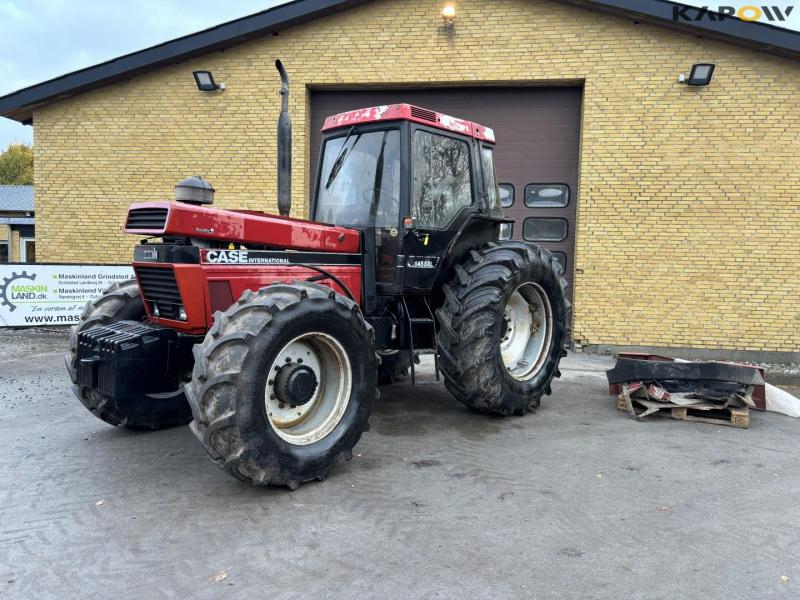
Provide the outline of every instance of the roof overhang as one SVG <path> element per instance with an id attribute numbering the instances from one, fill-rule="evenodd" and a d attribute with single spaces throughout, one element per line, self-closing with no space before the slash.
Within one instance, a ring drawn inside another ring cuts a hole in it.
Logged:
<path id="1" fill-rule="evenodd" d="M 32 122 L 33 111 L 38 107 L 67 98 L 168 65 L 223 49 L 370 1 L 366 0 L 296 0 L 288 3 L 208 29 L 49 80 L 0 97 L 0 115 L 27 124 Z M 627 18 L 669 27 L 686 33 L 719 40 L 794 59 L 800 58 L 800 32 L 780 28 L 759 22 L 747 22 L 731 17 L 720 20 L 675 21 L 673 15 L 674 7 L 681 7 L 687 16 L 696 16 L 701 10 L 665 0 L 557 0 L 562 2 Z"/>

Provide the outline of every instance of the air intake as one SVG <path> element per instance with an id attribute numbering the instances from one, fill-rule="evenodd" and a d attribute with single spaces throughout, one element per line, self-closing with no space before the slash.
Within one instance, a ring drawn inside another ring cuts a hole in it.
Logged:
<path id="1" fill-rule="evenodd" d="M 161 231 L 165 228 L 168 214 L 168 208 L 136 208 L 128 211 L 125 229 L 142 230 L 150 230 Z"/>
<path id="2" fill-rule="evenodd" d="M 438 122 L 437 121 L 437 115 L 435 112 L 415 106 L 411 106 L 410 111 L 412 117 L 434 123 Z"/>

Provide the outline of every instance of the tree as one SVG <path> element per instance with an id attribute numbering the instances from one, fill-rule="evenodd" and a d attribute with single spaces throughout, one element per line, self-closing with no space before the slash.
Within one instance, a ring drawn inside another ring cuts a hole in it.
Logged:
<path id="1" fill-rule="evenodd" d="M 6 150 L 0 154 L 0 184 L 11 185 L 33 185 L 33 164 L 34 160 L 32 146 L 25 144 L 19 143 L 17 144 L 10 144 Z"/>

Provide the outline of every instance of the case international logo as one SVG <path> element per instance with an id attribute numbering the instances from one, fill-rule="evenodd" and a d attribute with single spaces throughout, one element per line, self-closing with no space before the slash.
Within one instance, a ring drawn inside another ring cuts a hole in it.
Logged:
<path id="1" fill-rule="evenodd" d="M 743 21 L 766 21 L 776 23 L 785 22 L 794 10 L 794 6 L 779 7 L 775 6 L 767 6 L 745 5 L 737 7 L 733 6 L 702 6 L 677 5 L 673 7 L 673 21 L 700 21 L 704 20 L 717 21 L 722 21 L 731 16 Z"/>

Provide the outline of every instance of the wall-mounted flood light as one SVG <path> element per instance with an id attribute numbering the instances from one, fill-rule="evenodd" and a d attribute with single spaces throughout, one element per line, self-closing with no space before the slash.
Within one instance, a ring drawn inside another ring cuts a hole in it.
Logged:
<path id="1" fill-rule="evenodd" d="M 441 15 L 445 23 L 445 27 L 449 28 L 453 28 L 456 15 L 456 10 L 455 5 L 451 4 L 446 4 L 442 9 Z"/>
<path id="2" fill-rule="evenodd" d="M 212 74 L 210 71 L 194 71 L 193 74 L 198 90 L 205 92 L 212 92 L 218 90 L 225 90 L 225 83 L 216 84 Z"/>
<path id="3" fill-rule="evenodd" d="M 684 74 L 679 75 L 679 83 L 684 83 L 690 86 L 698 87 L 710 85 L 709 84 L 712 78 L 715 67 L 715 64 L 711 63 L 702 63 L 693 65 L 688 79 Z"/>

